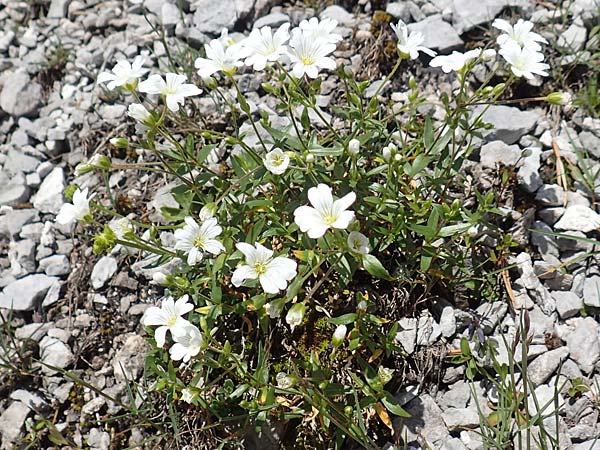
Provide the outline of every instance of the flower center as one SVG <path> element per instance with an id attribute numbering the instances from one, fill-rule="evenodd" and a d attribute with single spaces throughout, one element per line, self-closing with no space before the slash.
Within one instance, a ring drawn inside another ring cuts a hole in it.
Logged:
<path id="1" fill-rule="evenodd" d="M 300 59 L 303 65 L 308 66 L 312 65 L 315 63 L 315 59 L 313 55 L 302 55 Z"/>
<path id="2" fill-rule="evenodd" d="M 172 316 L 166 323 L 166 324 L 168 327 L 172 327 L 176 324 L 177 320 L 177 316 Z"/>
<path id="3" fill-rule="evenodd" d="M 336 216 L 335 216 L 331 213 L 326 213 L 322 218 L 323 223 L 329 226 L 336 222 L 337 218 Z"/>
<path id="4" fill-rule="evenodd" d="M 254 269 L 258 276 L 265 274 L 267 270 L 267 264 L 264 262 L 258 262 L 254 265 Z"/>
<path id="5" fill-rule="evenodd" d="M 204 248 L 206 244 L 206 238 L 203 236 L 197 236 L 194 240 L 194 242 L 193 243 L 196 248 L 204 249 Z"/>

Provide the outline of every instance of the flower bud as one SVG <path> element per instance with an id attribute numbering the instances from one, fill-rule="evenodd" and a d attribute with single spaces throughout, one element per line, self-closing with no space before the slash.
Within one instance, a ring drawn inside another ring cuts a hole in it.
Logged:
<path id="1" fill-rule="evenodd" d="M 167 284 L 168 282 L 167 277 L 164 273 L 160 272 L 157 272 L 153 274 L 152 279 L 155 284 L 163 286 Z"/>
<path id="2" fill-rule="evenodd" d="M 382 151 L 382 155 L 385 161 L 388 162 L 390 161 L 392 154 L 390 149 L 386 146 L 387 147 L 383 147 Z"/>
<path id="3" fill-rule="evenodd" d="M 333 346 L 337 348 L 338 347 L 342 344 L 345 338 L 347 332 L 347 328 L 346 325 L 338 325 L 333 334 L 332 338 L 332 342 Z"/>
<path id="4" fill-rule="evenodd" d="M 284 372 L 279 372 L 276 376 L 276 381 L 279 388 L 284 389 L 288 389 L 294 386 L 296 382 L 296 381 L 295 377 Z"/>
<path id="5" fill-rule="evenodd" d="M 308 163 L 313 163 L 315 159 L 314 155 L 312 153 L 308 153 L 305 157 L 305 161 Z"/>
<path id="6" fill-rule="evenodd" d="M 360 142 L 359 140 L 354 138 L 349 141 L 348 148 L 348 152 L 352 155 L 356 155 L 359 153 L 360 149 Z"/>
<path id="7" fill-rule="evenodd" d="M 120 137 L 114 137 L 116 138 L 112 138 L 109 140 L 110 144 L 118 148 L 126 148 L 130 145 L 127 139 Z"/>
<path id="8" fill-rule="evenodd" d="M 218 86 L 218 84 L 214 77 L 213 77 L 210 76 L 203 79 L 204 85 L 209 89 L 213 90 L 217 88 Z"/>
<path id="9" fill-rule="evenodd" d="M 559 105 L 564 106 L 570 105 L 572 98 L 571 94 L 567 92 L 552 92 L 546 96 L 546 101 L 551 104 Z"/>
<path id="10" fill-rule="evenodd" d="M 199 216 L 199 220 L 203 222 L 213 217 L 217 209 L 217 205 L 214 203 L 210 203 L 206 205 L 200 210 Z"/>
<path id="11" fill-rule="evenodd" d="M 306 309 L 306 306 L 302 303 L 297 303 L 291 307 L 286 316 L 285 320 L 290 326 L 293 332 L 294 328 L 302 323 Z"/>

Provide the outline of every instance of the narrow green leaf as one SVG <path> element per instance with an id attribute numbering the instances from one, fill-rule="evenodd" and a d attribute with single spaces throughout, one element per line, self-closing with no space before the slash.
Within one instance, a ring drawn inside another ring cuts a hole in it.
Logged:
<path id="1" fill-rule="evenodd" d="M 392 280 L 393 278 L 386 269 L 377 258 L 373 255 L 367 254 L 368 255 L 363 255 L 362 260 L 363 265 L 367 272 L 373 276 L 381 279 Z"/>

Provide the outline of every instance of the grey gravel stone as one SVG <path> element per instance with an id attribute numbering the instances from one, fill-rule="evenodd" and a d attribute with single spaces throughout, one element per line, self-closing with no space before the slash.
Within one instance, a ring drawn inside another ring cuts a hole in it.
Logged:
<path id="1" fill-rule="evenodd" d="M 555 291 L 551 293 L 556 301 L 556 309 L 559 315 L 562 319 L 566 319 L 572 317 L 576 315 L 580 312 L 583 307 L 583 301 L 578 295 L 573 292 L 569 291 Z"/>
<path id="2" fill-rule="evenodd" d="M 57 278 L 48 276 L 43 274 L 33 274 L 15 281 L 6 286 L 0 296 L 0 308 L 12 309 L 19 311 L 25 311 L 33 309 L 36 305 L 44 296 L 51 286 L 57 282 Z"/>
<path id="3" fill-rule="evenodd" d="M 106 283 L 116 272 L 118 268 L 117 262 L 115 258 L 111 256 L 104 256 L 95 264 L 90 277 L 90 283 L 94 289 L 99 289 L 103 287 Z"/>
<path id="4" fill-rule="evenodd" d="M 41 212 L 46 213 L 58 214 L 59 211 L 64 202 L 62 193 L 65 188 L 64 179 L 64 172 L 62 168 L 56 166 L 44 179 L 37 193 L 33 199 L 33 204 L 35 208 Z"/>
<path id="5" fill-rule="evenodd" d="M 545 352 L 545 353 L 539 356 L 530 363 L 528 367 L 528 376 L 534 385 L 539 385 L 545 382 L 552 375 L 553 375 L 560 364 L 569 354 L 569 349 L 565 347 L 560 347 L 553 350 Z"/>
<path id="6" fill-rule="evenodd" d="M 580 231 L 586 233 L 593 231 L 600 228 L 600 215 L 590 208 L 583 205 L 573 205 L 566 208 L 565 212 L 559 221 L 555 223 L 554 228 L 560 230 L 565 230 Z"/>
<path id="7" fill-rule="evenodd" d="M 392 16 L 395 20 L 401 20 L 406 23 L 410 22 L 411 16 L 410 11 L 405 2 L 389 2 L 386 7 L 386 12 Z"/>
<path id="8" fill-rule="evenodd" d="M 0 205 L 15 206 L 27 202 L 30 196 L 30 189 L 26 184 L 25 178 L 21 175 L 17 175 L 10 180 L 11 181 L 3 182 L 0 186 Z"/>
<path id="9" fill-rule="evenodd" d="M 503 0 L 453 0 L 452 5 L 453 26 L 458 33 L 462 33 L 486 22 L 493 20 L 508 3 Z"/>
<path id="10" fill-rule="evenodd" d="M 431 396 L 428 394 L 422 394 L 417 397 L 405 405 L 405 409 L 412 417 L 404 419 L 398 418 L 394 420 L 394 428 L 399 430 L 401 436 L 406 437 L 407 443 L 416 440 L 421 436 L 426 436 L 428 443 L 433 444 L 435 449 L 437 445 L 446 441 L 449 437 L 449 433 L 442 418 L 442 411 Z"/>
<path id="11" fill-rule="evenodd" d="M 48 18 L 56 19 L 65 18 L 67 15 L 69 5 L 71 2 L 71 0 L 52 0 L 47 14 Z"/>
<path id="12" fill-rule="evenodd" d="M 20 151 L 14 149 L 10 149 L 7 154 L 7 158 L 4 164 L 4 170 L 11 174 L 15 174 L 20 172 L 29 173 L 34 171 L 39 164 L 39 160 Z"/>
<path id="13" fill-rule="evenodd" d="M 254 24 L 254 28 L 261 28 L 265 26 L 269 26 L 272 28 L 276 28 L 290 20 L 288 15 L 279 12 L 275 12 L 264 16 L 258 19 Z"/>
<path id="14" fill-rule="evenodd" d="M 55 370 L 43 364 L 63 369 L 74 363 L 74 356 L 69 346 L 57 338 L 49 336 L 45 336 L 40 342 L 40 356 L 43 363 L 41 368 L 44 373 L 51 374 L 57 373 Z"/>
<path id="15" fill-rule="evenodd" d="M 543 184 L 539 171 L 541 164 L 541 149 L 536 147 L 530 147 L 526 150 L 530 151 L 530 155 L 523 158 L 521 165 L 517 173 L 517 178 L 520 186 L 528 192 L 533 193 Z"/>
<path id="16" fill-rule="evenodd" d="M 595 307 L 600 308 L 600 276 L 595 275 L 585 279 L 584 283 L 583 292 L 583 303 L 587 306 Z"/>
<path id="17" fill-rule="evenodd" d="M 462 45 L 463 41 L 451 25 L 447 22 L 443 20 L 441 14 L 434 14 L 419 22 L 407 25 L 410 32 L 419 32 L 423 33 L 424 39 L 423 45 L 429 48 L 438 50 L 441 52 L 447 52 Z"/>
<path id="18" fill-rule="evenodd" d="M 89 433 L 87 441 L 92 450 L 109 450 L 111 442 L 110 434 L 97 428 L 92 428 Z"/>
<path id="19" fill-rule="evenodd" d="M 70 266 L 69 259 L 64 255 L 54 255 L 41 259 L 39 265 L 41 270 L 43 270 L 47 275 L 54 276 L 59 276 L 68 274 L 70 271 Z"/>
<path id="20" fill-rule="evenodd" d="M 600 440 L 598 439 L 593 439 L 582 443 L 574 444 L 573 449 L 574 450 L 600 450 Z"/>
<path id="21" fill-rule="evenodd" d="M 587 317 L 578 321 L 575 326 L 575 330 L 566 336 L 566 342 L 570 352 L 570 356 L 578 365 L 582 372 L 587 374 L 591 373 L 595 365 L 600 358 L 600 326 L 592 317 Z"/>
<path id="22" fill-rule="evenodd" d="M 488 142 L 496 140 L 504 141 L 507 144 L 512 144 L 518 141 L 523 136 L 533 130 L 540 116 L 536 111 L 523 111 L 515 107 L 511 107 L 503 105 L 492 105 L 486 111 L 484 107 L 476 107 L 473 113 L 473 117 L 477 117 L 485 110 L 482 116 L 482 120 L 486 123 L 492 124 L 494 128 L 490 130 L 483 130 L 483 134 Z"/>
<path id="23" fill-rule="evenodd" d="M 13 116 L 17 117 L 30 115 L 36 111 L 42 96 L 42 89 L 39 83 L 32 81 L 26 72 L 19 70 L 7 76 L 4 81 L 4 85 L 0 95 L 0 109 Z"/>
<path id="24" fill-rule="evenodd" d="M 112 361 L 113 372 L 116 380 L 135 380 L 139 377 L 144 366 L 145 353 L 147 350 L 147 344 L 145 339 L 137 334 L 129 334 L 122 336 L 126 338 L 123 346 L 117 351 Z"/>
<path id="25" fill-rule="evenodd" d="M 442 417 L 447 427 L 450 432 L 456 431 L 462 428 L 470 428 L 478 426 L 480 422 L 477 410 L 470 408 L 450 408 L 442 413 Z"/>
<path id="26" fill-rule="evenodd" d="M 535 200 L 543 205 L 550 206 L 560 206 L 564 205 L 565 201 L 565 193 L 563 188 L 558 185 L 554 184 L 545 184 L 537 190 Z"/>
<path id="27" fill-rule="evenodd" d="M 587 32 L 580 19 L 576 19 L 566 30 L 558 35 L 557 44 L 560 47 L 566 48 L 571 52 L 576 52 L 581 50 L 585 44 L 586 40 Z"/>
<path id="28" fill-rule="evenodd" d="M 518 145 L 508 145 L 502 141 L 496 140 L 483 145 L 480 151 L 480 161 L 483 166 L 489 168 L 495 168 L 500 164 L 507 166 L 514 166 L 521 156 L 522 152 Z"/>
<path id="29" fill-rule="evenodd" d="M 39 219 L 39 213 L 33 209 L 15 209 L 0 216 L 0 236 L 13 237 L 17 236 L 20 232 L 23 226 L 28 223 Z"/>
<path id="30" fill-rule="evenodd" d="M 28 407 L 20 401 L 14 401 L 4 410 L 0 416 L 0 432 L 3 442 L 7 443 L 16 441 L 21 433 L 21 429 L 30 411 Z"/>
<path id="31" fill-rule="evenodd" d="M 26 324 L 20 327 L 15 330 L 15 336 L 19 339 L 23 340 L 27 339 L 31 339 L 39 342 L 46 334 L 48 330 L 54 327 L 54 322 L 47 322 L 45 323 L 36 323 Z"/>
<path id="32" fill-rule="evenodd" d="M 223 28 L 232 29 L 238 18 L 238 12 L 236 8 L 236 2 L 233 0 L 222 0 L 218 2 L 214 2 L 214 0 L 199 0 L 194 3 L 196 8 L 193 20 L 194 26 L 202 33 L 206 33 L 215 35 L 219 34 Z"/>

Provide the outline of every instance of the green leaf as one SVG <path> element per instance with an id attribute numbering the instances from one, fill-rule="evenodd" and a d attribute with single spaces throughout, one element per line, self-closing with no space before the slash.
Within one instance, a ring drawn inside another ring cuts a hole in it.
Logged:
<path id="1" fill-rule="evenodd" d="M 196 157 L 197 162 L 200 164 L 204 163 L 207 158 L 212 151 L 217 147 L 217 144 L 212 144 L 204 146 L 200 149 Z"/>
<path id="2" fill-rule="evenodd" d="M 432 160 L 433 158 L 424 154 L 417 155 L 412 164 L 408 163 L 404 165 L 404 170 L 407 175 L 411 177 L 415 177 L 418 174 L 423 171 Z"/>
<path id="3" fill-rule="evenodd" d="M 338 317 L 328 319 L 328 322 L 335 325 L 347 325 L 354 322 L 356 320 L 357 314 L 355 313 L 349 313 Z"/>
<path id="4" fill-rule="evenodd" d="M 362 256 L 362 262 L 364 267 L 368 273 L 377 278 L 388 280 L 392 280 L 393 278 L 386 269 L 377 258 L 373 255 L 368 254 Z"/>
<path id="5" fill-rule="evenodd" d="M 388 411 L 395 415 L 406 418 L 410 418 L 412 416 L 407 411 L 400 406 L 396 400 L 390 393 L 386 391 L 385 396 L 381 398 L 381 401 L 384 405 Z"/>

